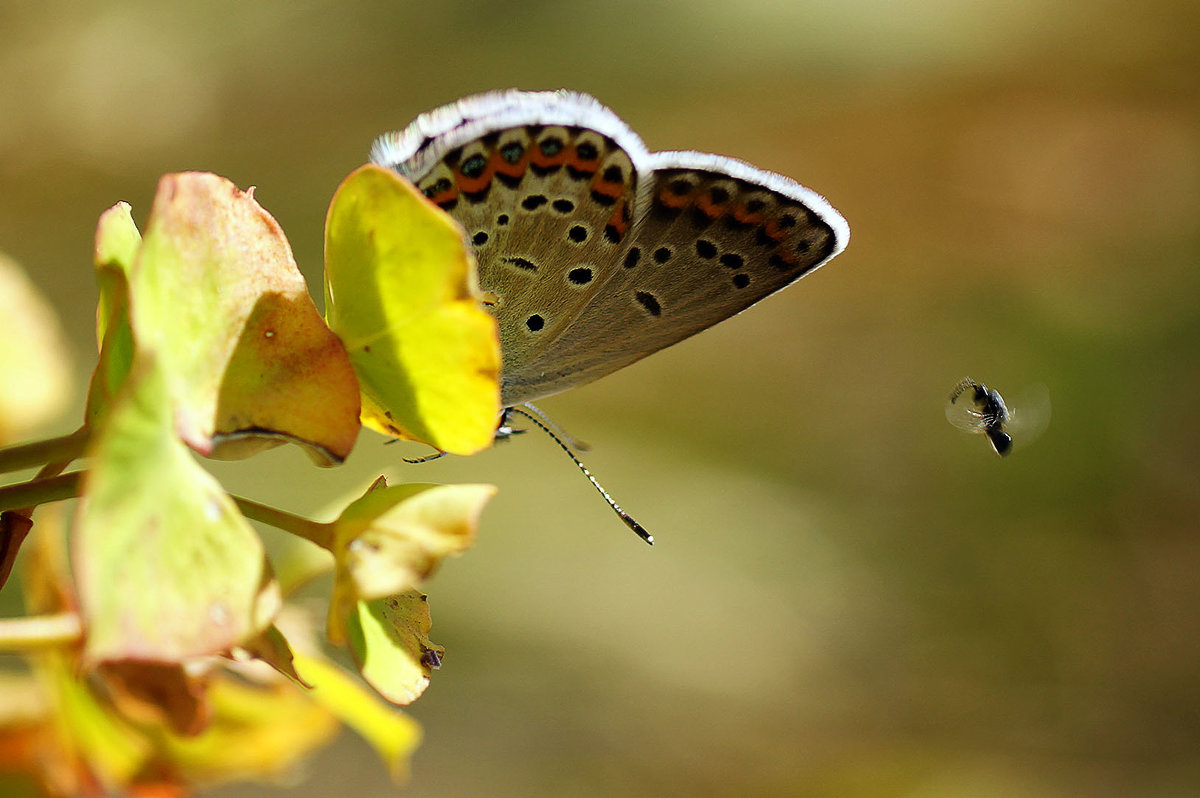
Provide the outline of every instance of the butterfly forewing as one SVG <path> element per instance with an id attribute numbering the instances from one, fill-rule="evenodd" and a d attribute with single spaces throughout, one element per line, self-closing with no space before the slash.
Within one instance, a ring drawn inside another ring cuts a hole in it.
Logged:
<path id="1" fill-rule="evenodd" d="M 721 156 L 684 152 L 648 153 L 640 139 L 610 111 L 588 96 L 567 92 L 504 92 L 468 98 L 419 117 L 408 129 L 379 139 L 371 158 L 404 174 L 462 224 L 477 253 L 480 281 L 499 323 L 503 358 L 502 402 L 508 407 L 594 380 L 728 318 L 821 265 L 844 247 L 849 233 L 843 218 L 818 195 L 788 179 Z"/>
<path id="2" fill-rule="evenodd" d="M 705 161 L 707 169 L 665 165 L 651 172 L 652 191 L 646 206 L 638 209 L 629 248 L 618 272 L 591 301 L 565 333 L 537 355 L 535 370 L 546 373 L 548 386 L 553 384 L 557 364 L 570 363 L 573 373 L 559 377 L 576 384 L 594 380 L 705 329 L 737 313 L 812 271 L 835 254 L 844 242 L 835 226 L 804 202 L 803 189 L 778 176 L 761 173 L 758 182 L 746 179 L 751 168 L 742 165 L 740 178 L 716 169 L 720 165 L 697 153 L 670 153 L 676 161 Z"/>

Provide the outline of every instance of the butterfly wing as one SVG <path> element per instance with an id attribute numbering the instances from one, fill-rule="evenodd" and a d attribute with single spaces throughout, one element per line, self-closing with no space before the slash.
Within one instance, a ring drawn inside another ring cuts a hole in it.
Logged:
<path id="1" fill-rule="evenodd" d="M 507 407 L 595 380 L 735 314 L 824 264 L 846 246 L 849 230 L 843 218 L 819 195 L 788 179 L 721 156 L 689 152 L 648 153 L 640 139 L 616 115 L 589 96 L 570 92 L 510 92 L 478 95 L 422 115 L 405 130 L 382 137 L 372 150 L 372 160 L 399 170 L 463 225 L 478 254 L 480 285 L 487 292 L 500 329 L 503 358 L 502 401 Z"/>
<path id="2" fill-rule="evenodd" d="M 684 339 L 738 313 L 826 263 L 845 248 L 849 234 L 847 223 L 822 197 L 787 178 L 720 156 L 691 152 L 663 152 L 650 154 L 651 171 L 647 178 L 620 267 L 574 319 L 571 325 L 536 357 L 530 370 L 547 375 L 546 385 L 553 388 L 558 371 L 568 364 L 572 372 L 559 378 L 570 385 L 587 383 Z"/>

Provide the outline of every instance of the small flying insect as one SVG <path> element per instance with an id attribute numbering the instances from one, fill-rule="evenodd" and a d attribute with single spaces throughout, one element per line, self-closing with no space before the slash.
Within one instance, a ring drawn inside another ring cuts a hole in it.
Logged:
<path id="1" fill-rule="evenodd" d="M 1006 456 L 1011 452 L 1013 445 L 1013 432 L 1019 432 L 1026 441 L 1030 441 L 1043 429 L 1048 418 L 1049 405 L 1048 394 L 1043 386 L 1038 386 L 1036 394 L 1031 397 L 1030 412 L 1022 411 L 1018 422 L 1017 414 L 1007 406 L 1004 400 L 998 392 L 970 378 L 963 378 L 951 394 L 945 408 L 946 416 L 950 423 L 962 430 L 986 435 L 997 455 Z"/>

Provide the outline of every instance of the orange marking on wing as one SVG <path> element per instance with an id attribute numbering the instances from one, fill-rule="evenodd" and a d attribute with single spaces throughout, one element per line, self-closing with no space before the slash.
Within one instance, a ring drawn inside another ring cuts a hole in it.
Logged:
<path id="1" fill-rule="evenodd" d="M 597 159 L 587 160 L 580 159 L 577 155 L 577 148 L 571 147 L 568 152 L 567 166 L 572 169 L 580 173 L 587 175 L 595 174 L 598 168 L 598 163 Z"/>
<path id="2" fill-rule="evenodd" d="M 785 249 L 781 248 L 775 250 L 772 255 L 785 263 L 790 267 L 797 267 L 799 264 L 793 253 Z"/>
<path id="3" fill-rule="evenodd" d="M 625 186 L 622 182 L 609 182 L 604 180 L 602 174 L 597 174 L 593 179 L 590 186 L 591 191 L 597 193 L 613 198 L 615 200 L 621 198 L 624 192 Z"/>
<path id="4" fill-rule="evenodd" d="M 565 147 L 556 154 L 548 156 L 543 152 L 540 146 L 536 145 L 530 148 L 529 156 L 532 164 L 541 168 L 546 168 L 560 165 L 564 162 L 568 155 L 568 149 Z"/>
<path id="5" fill-rule="evenodd" d="M 428 198 L 432 203 L 440 205 L 447 202 L 458 199 L 459 191 L 457 187 L 451 187 Z"/>
<path id="6" fill-rule="evenodd" d="M 521 158 L 514 163 L 510 163 L 504 159 L 499 150 L 493 152 L 489 160 L 489 168 L 495 173 L 503 174 L 508 177 L 517 178 L 522 177 L 527 168 L 529 159 L 529 150 L 523 152 Z"/>
<path id="7" fill-rule="evenodd" d="M 708 194 L 704 193 L 697 200 L 694 205 L 713 221 L 723 215 L 726 211 L 726 207 L 712 202 Z"/>
<path id="8" fill-rule="evenodd" d="M 692 204 L 692 191 L 681 195 L 677 194 L 668 187 L 664 187 L 659 193 L 659 200 L 662 205 L 671 208 L 683 209 Z"/>
<path id="9" fill-rule="evenodd" d="M 776 219 L 770 218 L 765 221 L 763 225 L 763 229 L 766 235 L 776 242 L 781 242 L 784 238 L 786 234 L 785 229 L 780 227 Z"/>
<path id="10" fill-rule="evenodd" d="M 744 205 L 735 207 L 733 211 L 733 215 L 736 220 L 744 224 L 757 224 L 763 220 L 764 214 L 761 210 L 752 212 L 748 211 Z"/>
<path id="11" fill-rule="evenodd" d="M 625 201 L 622 197 L 614 207 L 614 210 L 607 223 L 608 225 L 612 226 L 619 236 L 623 237 L 628 229 L 629 223 L 624 214 Z"/>
<path id="12" fill-rule="evenodd" d="M 460 172 L 456 172 L 456 181 L 459 188 L 463 193 L 471 194 L 484 190 L 490 183 L 493 177 L 493 165 L 489 160 L 480 175 L 474 178 L 468 177 Z"/>

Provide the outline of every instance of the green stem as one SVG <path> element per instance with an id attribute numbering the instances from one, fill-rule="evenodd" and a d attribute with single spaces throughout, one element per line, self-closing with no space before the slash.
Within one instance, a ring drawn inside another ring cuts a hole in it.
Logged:
<path id="1" fill-rule="evenodd" d="M 68 435 L 0 449 L 0 473 L 16 471 L 52 462 L 69 462 L 82 456 L 90 437 L 90 430 L 85 426 Z"/>
<path id="2" fill-rule="evenodd" d="M 273 526 L 310 541 L 328 550 L 332 548 L 334 525 L 314 521 L 243 498 L 234 496 L 232 497 L 245 517 Z"/>
<path id="3" fill-rule="evenodd" d="M 0 652 L 20 652 L 61 646 L 78 642 L 82 635 L 82 625 L 79 617 L 74 611 L 59 614 L 7 619 L 0 619 Z"/>
<path id="4" fill-rule="evenodd" d="M 41 504 L 80 496 L 83 471 L 75 471 L 70 473 L 45 479 L 39 479 L 19 484 L 0 487 L 0 511 L 34 507 Z"/>

